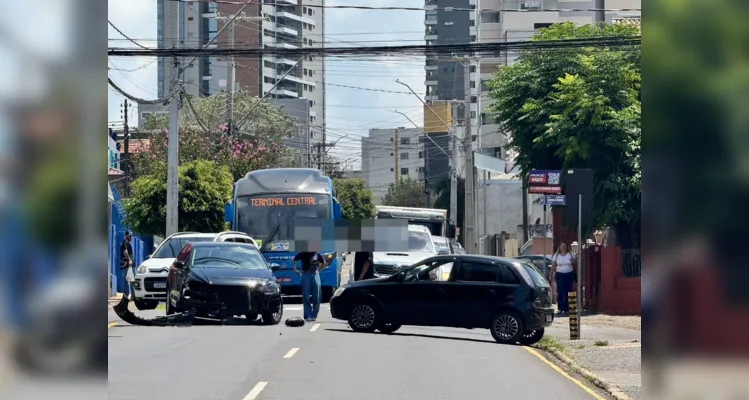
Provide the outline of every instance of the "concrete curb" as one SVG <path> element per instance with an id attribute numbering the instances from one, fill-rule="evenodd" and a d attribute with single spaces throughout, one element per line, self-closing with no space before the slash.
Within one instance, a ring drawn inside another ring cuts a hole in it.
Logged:
<path id="1" fill-rule="evenodd" d="M 621 389 L 594 374 L 588 370 L 582 367 L 568 356 L 558 350 L 541 345 L 534 345 L 534 347 L 543 350 L 552 354 L 561 362 L 578 374 L 582 376 L 596 386 L 605 391 L 617 400 L 632 400 Z"/>

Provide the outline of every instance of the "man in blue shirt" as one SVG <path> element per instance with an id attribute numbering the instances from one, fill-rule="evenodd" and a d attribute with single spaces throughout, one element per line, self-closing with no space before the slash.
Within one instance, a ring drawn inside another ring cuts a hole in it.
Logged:
<path id="1" fill-rule="evenodd" d="M 299 252 L 292 261 L 292 266 L 294 273 L 301 277 L 302 292 L 305 321 L 315 321 L 318 315 L 321 299 L 321 286 L 319 270 L 325 266 L 326 262 L 325 258 L 319 252 Z M 296 266 L 296 261 L 300 261 L 302 266 L 302 272 L 300 273 Z"/>

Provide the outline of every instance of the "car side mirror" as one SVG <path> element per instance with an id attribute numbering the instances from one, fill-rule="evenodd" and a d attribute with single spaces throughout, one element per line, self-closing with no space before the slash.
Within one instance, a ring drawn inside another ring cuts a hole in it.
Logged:
<path id="1" fill-rule="evenodd" d="M 438 251 L 439 256 L 440 255 L 443 255 L 450 254 L 450 249 L 447 247 L 440 247 Z"/>
<path id="2" fill-rule="evenodd" d="M 454 239 L 456 236 L 456 227 L 454 224 L 450 224 L 447 228 L 446 237 L 449 239 Z"/>
<path id="3" fill-rule="evenodd" d="M 276 263 L 272 263 L 274 264 L 270 264 L 270 267 L 271 271 L 279 271 L 277 270 L 281 269 L 281 265 L 280 265 Z"/>
<path id="4" fill-rule="evenodd" d="M 182 269 L 185 268 L 185 264 L 184 261 L 179 260 L 175 260 L 173 264 L 174 267 L 178 269 Z"/>

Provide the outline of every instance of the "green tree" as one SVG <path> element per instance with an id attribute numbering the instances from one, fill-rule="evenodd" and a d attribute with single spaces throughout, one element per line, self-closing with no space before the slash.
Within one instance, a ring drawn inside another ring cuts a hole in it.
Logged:
<path id="1" fill-rule="evenodd" d="M 409 177 L 405 177 L 400 179 L 398 183 L 390 184 L 387 192 L 383 198 L 383 204 L 389 206 L 412 207 L 426 207 L 426 198 L 425 189 L 423 181 L 418 180 L 414 180 Z"/>
<path id="2" fill-rule="evenodd" d="M 294 165 L 292 150 L 284 145 L 284 140 L 297 129 L 296 121 L 282 110 L 251 96 L 247 91 L 241 90 L 236 93 L 234 113 L 237 125 L 236 134 L 231 137 L 226 136 L 225 112 L 226 108 L 225 97 L 219 94 L 190 100 L 195 111 L 187 104 L 184 105 L 179 117 L 179 164 L 197 160 L 211 160 L 228 167 L 235 182 L 250 171 L 275 166 L 281 167 Z M 136 176 L 151 174 L 167 157 L 168 121 L 164 115 L 151 116 L 146 123 L 146 128 L 158 131 L 149 136 L 149 150 L 132 155 Z M 248 111 L 254 107 L 249 118 L 244 118 Z"/>
<path id="3" fill-rule="evenodd" d="M 224 230 L 224 205 L 232 197 L 232 177 L 228 167 L 219 165 L 215 161 L 199 160 L 186 163 L 179 167 L 179 231 L 216 232 Z M 125 223 L 131 227 L 133 231 L 139 234 L 164 236 L 166 220 L 167 174 L 166 166 L 163 162 L 157 166 L 152 174 L 139 177 L 131 184 L 131 197 L 122 200 L 126 211 Z"/>
<path id="4" fill-rule="evenodd" d="M 450 203 L 451 189 L 450 178 L 445 179 L 438 184 L 435 189 L 436 197 L 434 204 L 434 208 L 443 209 L 448 210 L 448 219 L 457 225 L 455 227 L 462 227 L 464 223 L 465 185 L 465 180 L 458 176 L 457 181 L 458 190 L 457 197 L 457 220 L 450 213 Z M 462 235 L 458 237 L 458 241 L 464 246 Z"/>
<path id="5" fill-rule="evenodd" d="M 349 178 L 345 179 L 334 179 L 333 184 L 337 193 L 337 197 L 341 205 L 341 212 L 344 219 L 357 220 L 373 218 L 374 212 L 374 201 L 372 191 L 368 189 L 364 180 L 356 178 Z"/>
<path id="6" fill-rule="evenodd" d="M 640 170 L 640 147 L 641 139 L 640 116 L 641 59 L 639 46 L 613 47 L 585 47 L 520 50 L 516 63 L 510 66 L 502 66 L 490 82 L 491 110 L 498 123 L 511 134 L 508 149 L 516 152 L 518 165 L 524 178 L 531 169 L 550 169 L 589 168 L 594 171 L 594 213 L 596 227 L 609 226 L 616 229 L 623 246 L 637 245 L 639 241 L 641 175 Z M 532 40 L 548 40 L 630 36 L 640 34 L 637 26 L 613 24 L 588 25 L 577 27 L 572 23 L 554 24 L 534 36 Z"/>

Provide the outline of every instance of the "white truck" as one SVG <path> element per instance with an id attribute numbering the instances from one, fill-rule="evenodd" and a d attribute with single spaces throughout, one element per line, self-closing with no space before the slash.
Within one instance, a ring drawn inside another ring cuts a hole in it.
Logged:
<path id="1" fill-rule="evenodd" d="M 451 239 L 454 238 L 454 225 L 450 224 L 447 218 L 447 210 L 427 208 L 397 207 L 391 206 L 375 206 L 375 219 L 407 219 L 409 225 L 422 225 L 428 228 L 432 235 L 446 237 Z"/>

